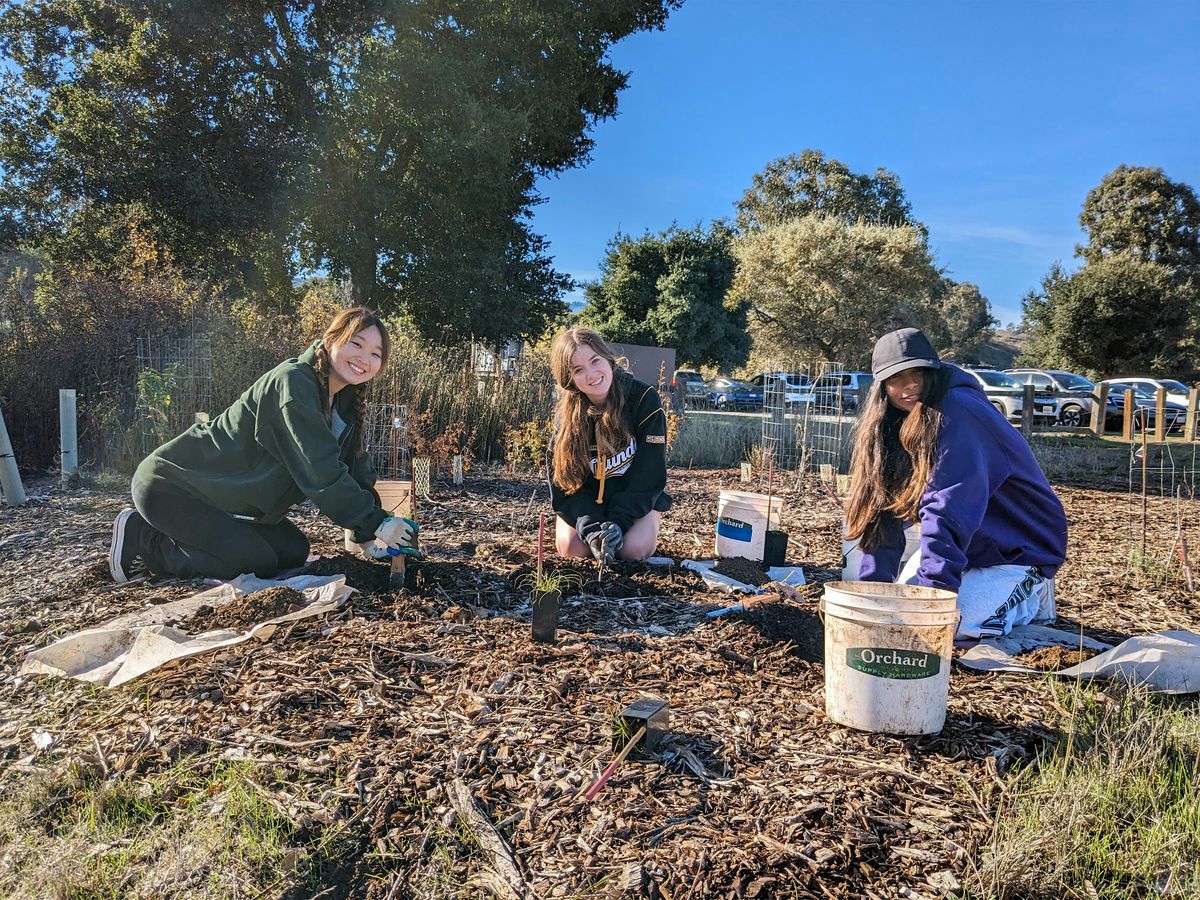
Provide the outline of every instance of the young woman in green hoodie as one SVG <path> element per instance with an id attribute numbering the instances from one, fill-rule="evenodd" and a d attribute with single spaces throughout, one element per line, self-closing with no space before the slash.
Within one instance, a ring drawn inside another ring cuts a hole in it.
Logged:
<path id="1" fill-rule="evenodd" d="M 290 507 L 308 498 L 335 523 L 352 531 L 365 556 L 387 558 L 387 547 L 411 547 L 412 525 L 405 519 L 387 516 L 374 489 L 376 473 L 361 443 L 368 384 L 387 364 L 391 341 L 382 320 L 370 309 L 358 307 L 338 312 L 321 338 L 299 357 L 286 360 L 256 381 L 238 400 L 211 422 L 199 423 L 154 451 L 139 466 L 131 483 L 135 508 L 122 511 L 115 520 L 109 561 L 112 576 L 118 583 L 148 573 L 189 577 L 232 578 L 247 572 L 264 578 L 305 563 L 310 549 L 306 536 L 285 517 Z"/>

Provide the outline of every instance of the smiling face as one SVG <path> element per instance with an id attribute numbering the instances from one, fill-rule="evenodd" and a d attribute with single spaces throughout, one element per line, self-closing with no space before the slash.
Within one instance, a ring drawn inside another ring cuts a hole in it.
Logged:
<path id="1" fill-rule="evenodd" d="M 607 396 L 613 380 L 612 364 L 588 344 L 580 344 L 571 356 L 570 365 L 571 380 L 574 386 L 589 398 L 593 404 L 602 405 Z"/>
<path id="2" fill-rule="evenodd" d="M 920 399 L 925 385 L 927 370 L 923 368 L 913 368 L 904 370 L 885 380 L 883 386 L 888 401 L 890 405 L 906 413 L 911 411 Z"/>
<path id="3" fill-rule="evenodd" d="M 340 346 L 332 346 L 327 339 L 325 345 L 330 357 L 329 389 L 331 398 L 343 387 L 365 383 L 378 374 L 383 363 L 384 355 L 383 338 L 378 328 L 373 325 L 356 333 Z"/>

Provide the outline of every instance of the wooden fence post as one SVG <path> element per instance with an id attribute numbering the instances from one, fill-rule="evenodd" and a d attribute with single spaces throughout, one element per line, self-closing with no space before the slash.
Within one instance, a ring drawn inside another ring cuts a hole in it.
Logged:
<path id="1" fill-rule="evenodd" d="M 1200 388 L 1192 387 L 1189 392 L 1186 418 L 1184 436 L 1184 440 L 1189 441 L 1196 441 L 1197 412 L 1198 406 L 1200 404 Z"/>
<path id="2" fill-rule="evenodd" d="M 1155 442 L 1161 442 L 1165 441 L 1167 432 L 1166 421 L 1166 390 L 1164 386 L 1159 386 L 1156 391 L 1155 402 Z"/>
<path id="3" fill-rule="evenodd" d="M 2 489 L 5 501 L 10 506 L 22 506 L 28 501 L 20 478 L 13 448 L 4 419 L 2 410 L 0 410 L 0 489 Z"/>
<path id="4" fill-rule="evenodd" d="M 1034 385 L 1031 383 L 1025 383 L 1023 390 L 1023 402 L 1021 422 L 1021 431 L 1028 443 L 1032 436 L 1034 416 Z"/>
<path id="5" fill-rule="evenodd" d="M 1098 436 L 1103 436 L 1106 432 L 1106 416 L 1109 385 L 1101 384 L 1093 398 L 1093 404 L 1091 426 L 1094 433 Z"/>
<path id="6" fill-rule="evenodd" d="M 1124 403 L 1123 418 L 1122 439 L 1125 441 L 1133 441 L 1134 426 L 1134 392 L 1131 388 L 1124 391 Z"/>
<path id="7" fill-rule="evenodd" d="M 78 470 L 76 394 L 75 389 L 59 389 L 60 409 L 60 466 L 63 487 L 67 485 L 70 476 L 76 474 Z"/>

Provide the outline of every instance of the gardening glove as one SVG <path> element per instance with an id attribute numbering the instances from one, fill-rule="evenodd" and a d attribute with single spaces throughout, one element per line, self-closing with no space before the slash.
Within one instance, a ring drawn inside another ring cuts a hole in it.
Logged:
<path id="1" fill-rule="evenodd" d="M 386 561 L 391 557 L 387 548 L 373 540 L 357 544 L 361 554 L 365 559 L 376 561 Z"/>
<path id="2" fill-rule="evenodd" d="M 593 538 L 599 539 L 602 523 L 593 519 L 589 516 L 580 516 L 577 520 L 575 528 L 577 535 L 581 542 L 591 547 Z"/>
<path id="3" fill-rule="evenodd" d="M 618 550 L 623 546 L 623 531 L 617 524 L 610 522 L 604 522 L 601 526 L 600 533 L 603 558 L 606 563 L 614 562 Z"/>
<path id="4" fill-rule="evenodd" d="M 375 532 L 375 538 L 388 547 L 394 548 L 399 552 L 413 547 L 415 536 L 419 528 L 414 521 L 400 517 L 386 517 Z"/>

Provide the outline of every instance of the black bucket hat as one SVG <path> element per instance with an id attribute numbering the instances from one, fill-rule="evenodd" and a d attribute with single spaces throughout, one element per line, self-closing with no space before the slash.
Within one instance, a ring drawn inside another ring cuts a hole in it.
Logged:
<path id="1" fill-rule="evenodd" d="M 938 369 L 941 365 L 936 350 L 923 332 L 915 328 L 904 328 L 887 333 L 879 338 L 875 345 L 872 356 L 872 374 L 877 381 L 882 381 L 904 370 L 921 367 Z"/>

